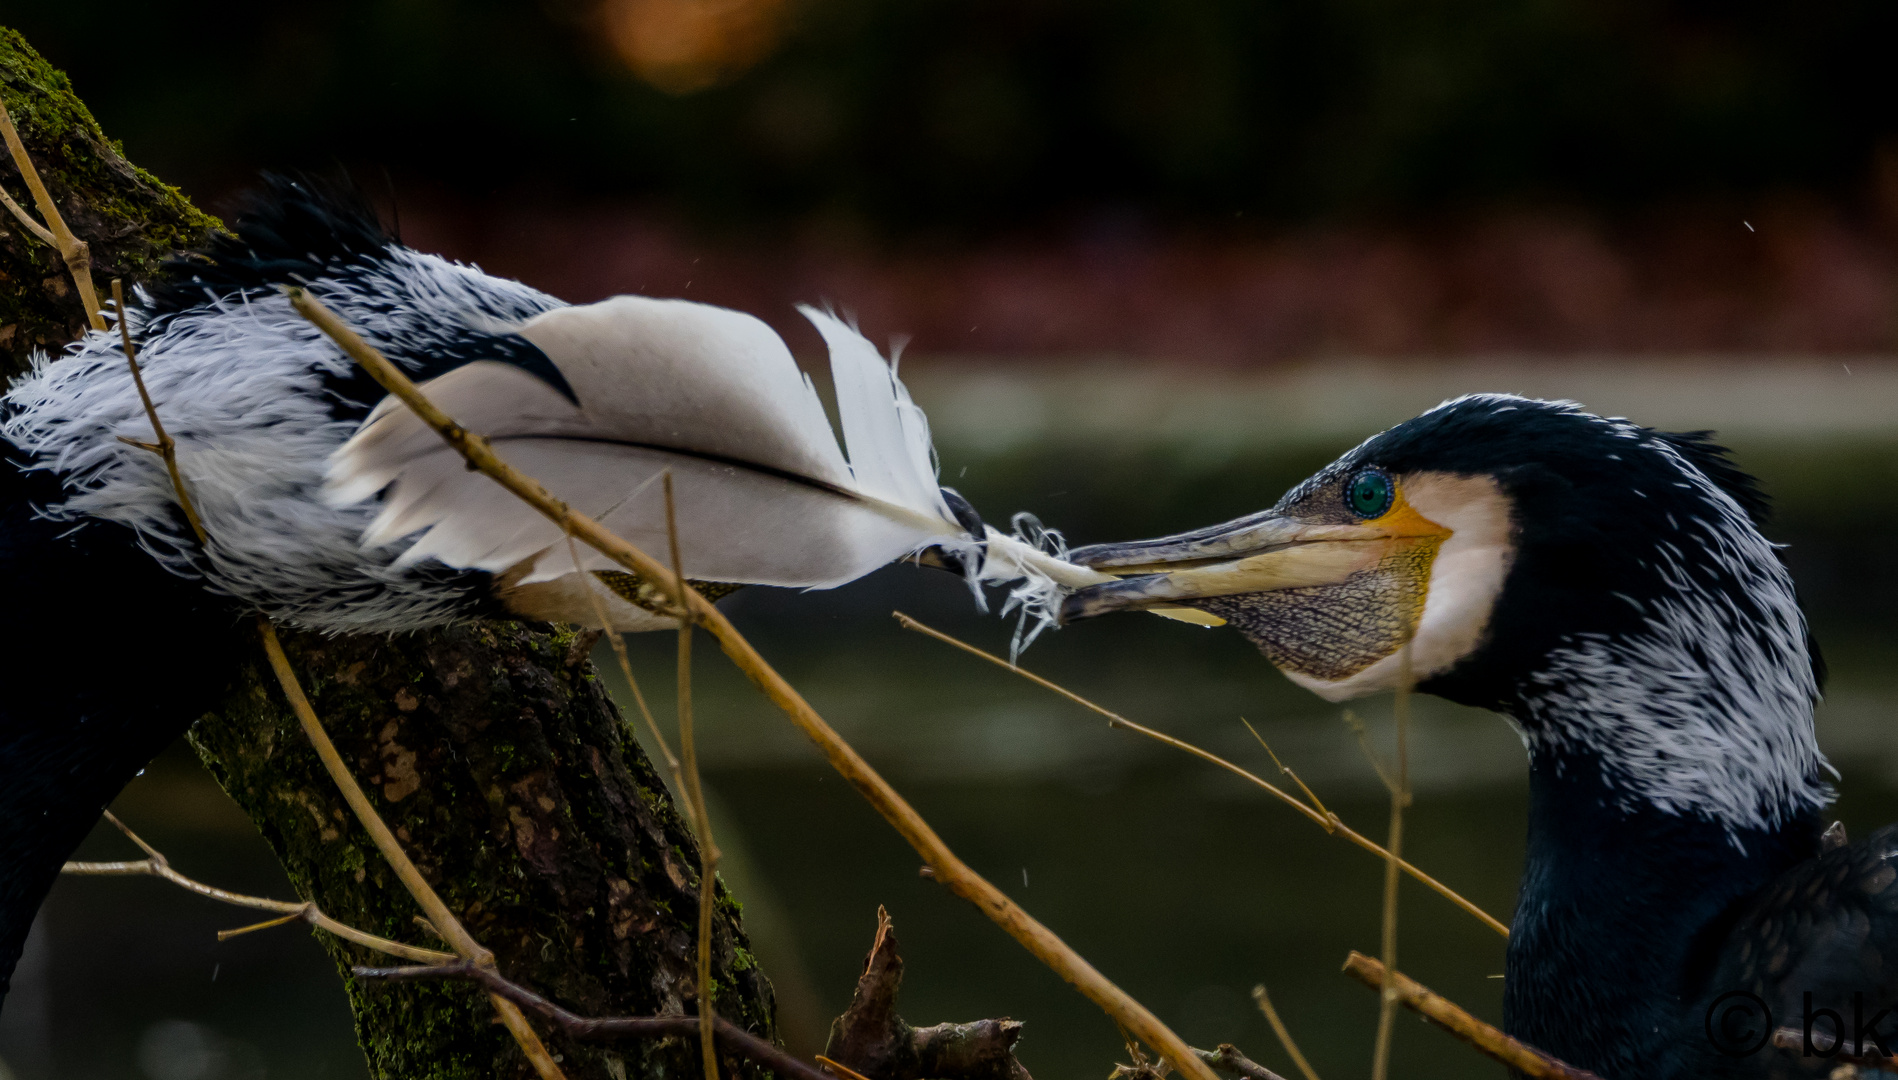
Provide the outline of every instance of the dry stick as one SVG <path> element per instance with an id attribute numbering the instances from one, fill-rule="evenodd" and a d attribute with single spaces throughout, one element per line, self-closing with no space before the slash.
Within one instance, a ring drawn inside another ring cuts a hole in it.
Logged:
<path id="1" fill-rule="evenodd" d="M 267 655 L 285 693 L 325 767 L 409 892 L 431 917 L 431 928 L 450 927 L 459 938 L 436 928 L 436 934 L 455 947 L 458 954 L 492 966 L 492 954 L 475 943 L 432 890 L 397 843 L 340 758 L 308 702 L 267 617 L 259 616 L 258 623 Z M 158 442 L 149 444 L 125 440 L 164 456 L 175 492 L 201 545 L 208 542 L 208 535 L 193 506 L 175 462 L 175 450 L 145 389 L 129 335 L 120 281 L 114 279 L 113 290 L 123 347 Z M 513 1004 L 503 998 L 491 995 L 495 1009 L 543 1080 L 566 1080 L 563 1072 Z M 287 922 L 287 917 L 220 934 L 220 939 Z"/>
<path id="2" fill-rule="evenodd" d="M 543 1018 L 574 1040 L 603 1041 L 629 1037 L 689 1037 L 700 1025 L 697 1017 L 685 1015 L 642 1017 L 589 1018 L 580 1016 L 511 981 L 493 969 L 460 961 L 431 966 L 384 968 L 357 967 L 352 971 L 360 980 L 385 981 L 463 980 L 476 982 Z M 796 1080 L 832 1080 L 807 1063 L 722 1017 L 716 1021 L 717 1035 L 731 1051 Z"/>
<path id="3" fill-rule="evenodd" d="M 1348 957 L 1343 970 L 1369 987 L 1381 991 L 1386 984 L 1395 986 L 1400 1003 L 1484 1054 L 1535 1080 L 1601 1080 L 1596 1074 L 1567 1064 L 1502 1032 L 1400 973 L 1391 973 L 1388 981 L 1385 967 L 1375 959 L 1354 951 Z"/>
<path id="4" fill-rule="evenodd" d="M 1343 837 L 1368 852 L 1385 859 L 1391 857 L 1385 849 L 1344 824 L 1336 815 L 1316 809 L 1249 771 L 1193 744 L 1132 721 L 1055 683 L 983 650 L 930 627 L 899 611 L 893 613 L 902 627 L 924 634 L 1012 672 L 1106 718 L 1111 726 L 1128 730 L 1176 748 L 1226 770 L 1256 786 L 1298 811 L 1327 831 Z M 1398 864 L 1403 871 L 1506 937 L 1510 934 L 1506 926 L 1454 891 L 1408 862 L 1399 859 Z"/>
<path id="5" fill-rule="evenodd" d="M 460 957 L 482 967 L 493 967 L 493 953 L 476 942 L 427 882 L 372 805 L 326 733 L 302 689 L 269 619 L 259 616 L 258 623 L 266 654 L 285 694 L 325 768 L 399 880 L 423 910 L 433 927 Z M 504 996 L 491 992 L 490 997 L 497 1012 L 543 1080 L 564 1080 L 564 1074 L 515 1004 Z"/>
<path id="6" fill-rule="evenodd" d="M 705 1080 L 718 1080 L 715 1022 L 711 969 L 711 932 L 719 853 L 713 838 L 697 762 L 692 705 L 691 649 L 694 626 L 690 619 L 679 619 L 677 706 L 682 759 L 700 851 L 699 916 L 697 947 L 698 1013 Z M 675 594 L 681 596 L 692 590 L 684 576 L 677 527 L 672 473 L 668 470 L 662 475 L 667 531 Z"/>
<path id="7" fill-rule="evenodd" d="M 77 287 L 89 324 L 93 330 L 104 331 L 106 327 L 92 280 L 89 246 L 71 233 L 29 156 L 5 106 L 4 100 L 0 100 L 0 135 L 5 141 L 14 161 L 33 196 L 46 228 L 30 230 L 57 249 L 67 265 Z M 9 197 L 6 205 L 24 221 L 28 220 Z"/>
<path id="8" fill-rule="evenodd" d="M 7 194 L 4 188 L 0 188 L 0 201 L 29 232 L 48 246 L 58 248 L 57 240 L 51 232 L 37 222 Z"/>
<path id="9" fill-rule="evenodd" d="M 1327 832 L 1334 832 L 1339 820 L 1335 814 L 1326 808 L 1315 792 L 1288 766 L 1281 761 L 1263 737 L 1246 718 L 1241 717 L 1240 721 L 1255 738 L 1282 774 L 1290 778 L 1310 801 L 1311 805 L 1327 819 Z"/>
<path id="10" fill-rule="evenodd" d="M 606 637 L 616 656 L 623 676 L 627 681 L 644 722 L 659 749 L 670 772 L 678 798 L 686 807 L 688 814 L 692 812 L 690 795 L 687 791 L 681 765 L 659 727 L 633 673 L 623 634 L 611 628 L 610 615 L 591 576 L 582 571 L 573 536 L 569 533 L 566 540 L 576 573 L 582 577 L 582 585 Z"/>
<path id="11" fill-rule="evenodd" d="M 1284 1048 L 1306 1080 L 1319 1080 L 1318 1076 L 1295 1042 L 1289 1030 L 1272 1004 L 1265 986 L 1261 984 L 1254 987 L 1252 996 Z"/>
<path id="12" fill-rule="evenodd" d="M 824 752 L 832 767 L 848 780 L 923 858 L 940 882 L 972 904 L 1127 1029 L 1154 1046 L 1179 1072 L 1196 1080 L 1216 1080 L 1215 1075 L 1174 1032 L 1007 896 L 961 861 L 904 799 L 812 708 L 711 603 L 689 588 L 677 589 L 669 571 L 652 557 L 584 515 L 578 515 L 536 481 L 503 462 L 485 438 L 467 431 L 425 397 L 409 378 L 303 290 L 288 289 L 292 304 L 439 434 L 476 469 L 487 474 L 558 525 L 647 581 L 661 583 L 684 613 L 713 635 L 732 662 Z"/>
<path id="13" fill-rule="evenodd" d="M 817 1054 L 814 1059 L 824 1068 L 844 1080 L 869 1080 L 871 1079 L 842 1063 L 821 1054 Z"/>
<path id="14" fill-rule="evenodd" d="M 102 815 L 148 855 L 146 859 L 133 861 L 67 862 L 62 868 L 62 873 L 80 876 L 154 876 L 205 897 L 241 907 L 282 913 L 282 917 L 248 927 L 218 932 L 219 941 L 244 933 L 299 920 L 356 944 L 405 959 L 433 963 L 454 959 L 452 954 L 411 946 L 362 931 L 339 922 L 326 915 L 313 902 L 289 902 L 231 892 L 193 880 L 172 869 L 166 857 L 140 837 L 108 810 Z"/>
<path id="15" fill-rule="evenodd" d="M 1375 748 L 1371 745 L 1367 725 L 1353 710 L 1344 709 L 1341 718 L 1356 739 L 1361 751 L 1374 770 L 1381 783 L 1388 791 L 1394 786 L 1395 782 L 1393 775 L 1379 758 Z"/>
<path id="16" fill-rule="evenodd" d="M 165 430 L 143 378 L 130 334 L 121 279 L 113 278 L 111 288 L 117 323 L 124 353 L 138 392 L 155 435 L 155 443 L 145 443 L 120 436 L 121 441 L 159 454 L 163 460 L 182 510 L 200 545 L 207 546 L 209 538 L 183 480 L 177 461 L 175 442 Z"/>
<path id="17" fill-rule="evenodd" d="M 581 552 L 573 547 L 573 533 L 568 533 L 568 553 L 573 559 L 573 573 L 581 574 L 581 584 L 601 626 L 605 626 L 605 642 L 613 647 L 613 655 L 619 659 L 619 671 L 632 691 L 632 699 L 640 708 L 640 714 L 645 720 L 645 730 L 650 732 L 672 776 L 672 789 L 678 793 L 679 803 L 684 803 L 687 814 L 693 810 L 691 795 L 685 788 L 685 773 L 679 769 L 678 755 L 672 754 L 672 746 L 665 736 L 640 690 L 640 681 L 632 677 L 632 657 L 626 656 L 626 636 L 608 627 L 613 623 L 590 574 L 581 570 Z"/>
<path id="18" fill-rule="evenodd" d="M 1387 974 L 1380 1001 L 1379 1021 L 1374 1048 L 1372 1080 L 1385 1080 L 1388 1070 L 1398 995 L 1394 983 L 1397 967 L 1399 866 L 1403 836 L 1404 811 L 1410 799 L 1408 784 L 1408 729 L 1411 682 L 1411 646 L 1406 641 L 1399 656 L 1399 681 L 1394 706 L 1397 760 L 1395 780 L 1390 787 L 1391 806 L 1382 918 L 1382 962 Z"/>
<path id="19" fill-rule="evenodd" d="M 1862 1069 L 1881 1070 L 1886 1073 L 1898 1070 L 1898 1055 L 1885 1055 L 1876 1052 L 1876 1039 L 1873 1052 L 1854 1053 L 1846 1048 L 1843 1042 L 1843 1032 L 1840 1032 L 1840 1039 L 1834 1043 L 1828 1057 L 1842 1065 L 1858 1066 Z M 1773 1030 L 1771 1042 L 1774 1047 L 1809 1057 L 1819 1052 L 1809 1043 L 1811 1032 L 1803 1028 L 1781 1027 Z M 1861 1052 L 1865 1049 L 1862 1039 L 1856 1045 Z M 1854 1072 L 1845 1075 L 1860 1076 L 1864 1074 Z M 1829 1075 L 1840 1076 L 1840 1072 L 1836 1070 Z"/>
<path id="20" fill-rule="evenodd" d="M 1230 1043 L 1220 1044 L 1214 1051 L 1196 1050 L 1199 1057 L 1213 1068 L 1240 1076 L 1246 1080 L 1286 1080 L 1277 1073 L 1251 1060 Z"/>

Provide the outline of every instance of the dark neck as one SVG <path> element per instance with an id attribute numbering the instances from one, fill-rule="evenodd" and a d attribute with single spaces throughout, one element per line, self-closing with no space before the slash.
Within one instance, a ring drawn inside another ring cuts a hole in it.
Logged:
<path id="1" fill-rule="evenodd" d="M 1599 762 L 1582 755 L 1541 754 L 1532 763 L 1527 863 L 1508 950 L 1504 1012 L 1505 1030 L 1573 1064 L 1619 1079 L 1665 1074 L 1664 1063 L 1684 1024 L 1700 1022 L 1684 1013 L 1738 904 L 1786 868 L 1815 854 L 1821 824 L 1816 812 L 1798 815 L 1784 827 L 1730 834 L 1723 823 L 1668 813 L 1645 803 L 1623 810 L 1601 776 Z"/>
<path id="2" fill-rule="evenodd" d="M 32 506 L 58 500 L 58 491 L 44 474 L 23 476 L 10 461 L 0 460 L 0 578 L 14 630 L 0 660 L 0 863 L 0 994 L 4 993 L 35 914 L 63 863 L 125 784 L 198 716 L 212 707 L 229 677 L 243 641 L 231 613 L 196 585 L 168 574 L 138 548 L 129 530 L 95 523 L 66 536 L 72 526 L 34 519 Z"/>

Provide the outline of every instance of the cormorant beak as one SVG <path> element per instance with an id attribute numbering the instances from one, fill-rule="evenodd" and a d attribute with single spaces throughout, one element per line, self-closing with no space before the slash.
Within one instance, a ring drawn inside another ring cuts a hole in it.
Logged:
<path id="1" fill-rule="evenodd" d="M 1374 521 L 1351 524 L 1315 522 L 1268 512 L 1200 530 L 1147 541 L 1087 546 L 1070 552 L 1071 561 L 1123 579 L 1074 591 L 1063 604 L 1064 623 L 1119 611 L 1173 608 L 1216 597 L 1339 584 L 1361 573 L 1375 569 L 1389 557 L 1423 543 L 1440 542 L 1450 531 L 1405 507 Z M 1224 622 L 1204 612 L 1200 621 Z"/>

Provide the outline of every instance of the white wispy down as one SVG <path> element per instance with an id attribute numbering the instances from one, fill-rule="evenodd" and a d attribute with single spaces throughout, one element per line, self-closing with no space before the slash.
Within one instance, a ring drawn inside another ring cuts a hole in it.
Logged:
<path id="1" fill-rule="evenodd" d="M 6 394 L 8 416 L 0 435 L 35 457 L 34 466 L 59 473 L 71 497 L 43 511 L 54 519 L 81 523 L 90 518 L 128 526 L 161 565 L 287 624 L 340 632 L 413 630 L 463 618 L 470 599 L 442 567 L 396 567 L 397 544 L 364 549 L 359 541 L 375 513 L 374 506 L 330 507 L 321 498 L 327 459 L 356 430 L 356 422 L 333 417 L 324 378 L 348 376 L 353 363 L 278 294 L 219 296 L 167 320 L 141 347 L 139 359 L 157 409 L 178 446 L 178 463 L 213 543 L 201 551 L 179 513 L 163 463 L 155 454 L 119 442 L 121 437 L 150 441 L 152 432 L 114 331 L 89 333 L 55 361 L 44 359 Z M 375 343 L 398 339 L 423 322 L 516 320 L 559 304 L 549 296 L 432 256 L 396 247 L 370 273 L 310 282 L 310 291 Z M 134 336 L 144 336 L 134 308 Z"/>

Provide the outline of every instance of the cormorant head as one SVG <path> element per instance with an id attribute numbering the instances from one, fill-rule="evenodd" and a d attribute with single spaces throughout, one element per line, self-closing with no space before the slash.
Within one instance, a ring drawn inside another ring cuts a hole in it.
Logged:
<path id="1" fill-rule="evenodd" d="M 1503 712 L 1515 722 L 1536 759 L 1586 752 L 1621 792 L 1677 811 L 1693 809 L 1746 828 L 1825 801 L 1810 714 L 1818 693 L 1817 657 L 1784 565 L 1758 528 L 1766 500 L 1705 433 L 1671 434 L 1589 414 L 1573 404 L 1485 394 L 1459 398 L 1368 439 L 1257 515 L 1167 538 L 1078 549 L 1072 559 L 1122 579 L 1075 592 L 1064 604 L 1068 621 L 1118 610 L 1161 608 L 1235 626 L 1294 681 L 1335 702 L 1397 686 L 1407 659 L 1417 689 Z"/>

